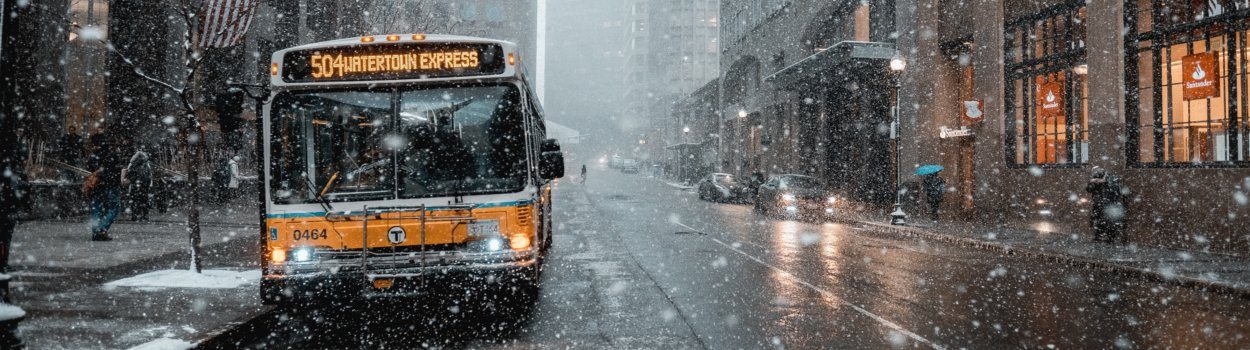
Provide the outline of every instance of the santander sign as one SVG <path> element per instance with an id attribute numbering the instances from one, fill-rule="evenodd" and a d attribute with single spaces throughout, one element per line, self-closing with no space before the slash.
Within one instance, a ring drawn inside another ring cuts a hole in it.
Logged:
<path id="1" fill-rule="evenodd" d="M 1183 97 L 1185 101 L 1220 97 L 1220 86 L 1218 66 L 1218 52 L 1206 52 L 1182 57 L 1183 80 Z"/>
<path id="2" fill-rule="evenodd" d="M 1038 96 L 1036 104 L 1039 117 L 1046 118 L 1055 118 L 1064 116 L 1063 84 L 1061 81 L 1051 81 L 1049 82 L 1039 83 L 1037 92 Z"/>

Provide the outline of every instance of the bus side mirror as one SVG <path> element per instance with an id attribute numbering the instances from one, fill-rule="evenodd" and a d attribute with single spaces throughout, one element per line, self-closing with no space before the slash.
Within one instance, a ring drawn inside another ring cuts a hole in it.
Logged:
<path id="1" fill-rule="evenodd" d="M 543 152 L 540 157 L 540 167 L 539 172 L 541 178 L 548 180 L 558 179 L 563 177 L 565 173 L 565 167 L 563 154 L 559 151 L 555 151 L 553 152 Z"/>
<path id="2" fill-rule="evenodd" d="M 563 177 L 565 173 L 565 168 L 564 159 L 559 142 L 555 139 L 547 139 L 542 142 L 540 147 L 539 174 L 541 178 L 548 180 L 558 179 Z"/>
<path id="3" fill-rule="evenodd" d="M 556 139 L 546 139 L 541 143 L 540 150 L 541 153 L 554 152 L 561 152 L 561 147 Z"/>

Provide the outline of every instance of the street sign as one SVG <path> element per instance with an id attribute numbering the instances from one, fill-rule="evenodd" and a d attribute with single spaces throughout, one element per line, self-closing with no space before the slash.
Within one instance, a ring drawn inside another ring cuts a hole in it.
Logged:
<path id="1" fill-rule="evenodd" d="M 961 127 L 958 129 L 952 129 L 944 126 L 940 128 L 940 138 L 944 139 L 948 138 L 965 137 L 974 135 L 974 131 L 965 126 Z"/>

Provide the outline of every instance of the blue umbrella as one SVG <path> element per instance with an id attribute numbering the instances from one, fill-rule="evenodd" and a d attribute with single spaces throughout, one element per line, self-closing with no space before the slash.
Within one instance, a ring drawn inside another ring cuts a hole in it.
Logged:
<path id="1" fill-rule="evenodd" d="M 930 165 L 925 165 L 918 167 L 914 174 L 922 176 L 933 174 L 937 173 L 943 170 L 945 168 L 939 165 L 929 164 Z"/>

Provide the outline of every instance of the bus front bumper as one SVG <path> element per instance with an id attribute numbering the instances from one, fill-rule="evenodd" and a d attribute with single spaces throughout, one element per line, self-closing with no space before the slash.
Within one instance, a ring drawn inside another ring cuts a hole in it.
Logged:
<path id="1" fill-rule="evenodd" d="M 356 295 L 367 298 L 382 297 L 416 296 L 429 294 L 440 288 L 480 288 L 495 285 L 506 286 L 524 282 L 531 282 L 538 260 L 537 249 L 489 253 L 471 253 L 452 251 L 417 253 L 371 253 L 365 258 L 360 251 L 348 252 L 326 252 L 318 254 L 319 259 L 305 263 L 287 263 L 280 266 L 272 266 L 262 281 L 262 289 L 270 289 L 269 293 L 280 293 L 284 297 L 297 299 L 346 298 Z"/>

